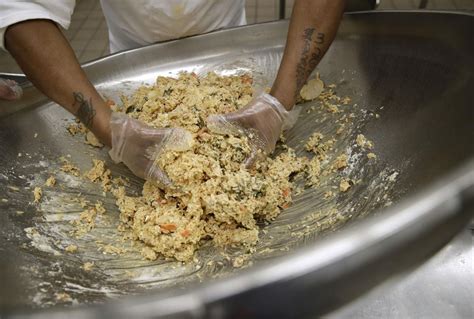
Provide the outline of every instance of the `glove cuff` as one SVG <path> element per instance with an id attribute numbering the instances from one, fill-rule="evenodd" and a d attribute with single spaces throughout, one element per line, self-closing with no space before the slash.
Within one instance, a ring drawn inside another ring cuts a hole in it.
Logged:
<path id="1" fill-rule="evenodd" d="M 290 111 L 285 108 L 277 98 L 267 93 L 263 93 L 257 98 L 264 101 L 274 109 L 280 117 L 282 121 L 282 130 L 287 130 L 294 126 L 298 118 L 300 111 L 300 107 L 296 106 Z"/>
<path id="2" fill-rule="evenodd" d="M 122 162 L 122 158 L 123 152 L 126 142 L 126 133 L 129 123 L 130 118 L 124 114 L 113 112 L 110 120 L 111 136 L 111 142 L 112 146 L 109 152 L 111 159 L 116 163 Z"/>

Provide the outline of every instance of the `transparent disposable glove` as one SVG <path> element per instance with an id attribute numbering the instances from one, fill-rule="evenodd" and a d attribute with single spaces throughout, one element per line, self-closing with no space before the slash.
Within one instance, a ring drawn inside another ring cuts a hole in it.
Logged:
<path id="1" fill-rule="evenodd" d="M 18 99 L 22 96 L 23 92 L 21 88 L 18 84 L 18 83 L 12 80 L 0 78 L 0 99 L 7 100 L 14 100 Z"/>
<path id="2" fill-rule="evenodd" d="M 159 157 L 165 149 L 180 151 L 184 151 L 190 148 L 192 144 L 192 134 L 185 130 L 180 128 L 153 128 L 124 114 L 118 113 L 113 113 L 110 122 L 112 147 L 109 153 L 112 159 L 117 163 L 122 162 L 136 175 L 144 179 L 156 182 L 161 186 L 166 188 L 174 186 L 166 173 L 162 171 L 158 165 L 158 161 Z"/>
<path id="3" fill-rule="evenodd" d="M 298 109 L 290 112 L 274 97 L 266 93 L 262 93 L 254 99 L 244 108 L 232 113 L 208 116 L 207 125 L 210 131 L 221 134 L 244 135 L 248 137 L 252 148 L 251 154 L 245 161 L 245 166 L 249 167 L 253 165 L 260 154 L 269 154 L 273 151 L 282 131 L 293 126 L 298 118 Z"/>

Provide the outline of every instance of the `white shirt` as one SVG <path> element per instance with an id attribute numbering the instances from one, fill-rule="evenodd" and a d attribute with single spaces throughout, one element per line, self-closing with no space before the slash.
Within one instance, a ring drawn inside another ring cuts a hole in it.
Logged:
<path id="1" fill-rule="evenodd" d="M 156 42 L 212 31 L 218 29 L 246 24 L 245 11 L 245 0 L 101 0 L 102 9 L 108 25 L 111 53 Z M 4 34 L 8 26 L 23 21 L 33 19 L 50 19 L 65 29 L 69 27 L 76 0 L 36 0 L 32 1 L 12 0 L 0 0 L 0 46 L 4 50 Z"/>

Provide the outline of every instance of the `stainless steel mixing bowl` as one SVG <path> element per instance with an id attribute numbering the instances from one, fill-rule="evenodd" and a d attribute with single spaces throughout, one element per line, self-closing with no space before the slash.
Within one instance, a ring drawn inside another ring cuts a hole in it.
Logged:
<path id="1" fill-rule="evenodd" d="M 103 196 L 99 187 L 57 172 L 58 187 L 46 190 L 40 205 L 32 204 L 32 188 L 58 169 L 60 156 L 70 154 L 70 159 L 84 169 L 90 166 L 91 157 L 105 158 L 114 175 L 128 175 L 132 181 L 129 192 L 139 192 L 142 183 L 121 166 L 111 163 L 105 152 L 87 147 L 79 137 L 71 137 L 64 129 L 73 118 L 30 86 L 20 102 L 0 103 L 0 280 L 0 301 L 3 313 L 15 317 L 150 317 L 175 316 L 203 318 L 216 317 L 268 317 L 323 314 L 354 298 L 396 272 L 415 266 L 436 252 L 467 224 L 474 211 L 473 84 L 474 17 L 470 14 L 430 12 L 372 12 L 345 15 L 337 38 L 318 69 L 326 83 L 335 83 L 339 96 L 352 96 L 352 104 L 345 113 L 354 113 L 353 122 L 334 146 L 351 154 L 351 165 L 344 173 L 357 183 L 348 192 L 339 194 L 330 200 L 324 199 L 324 193 L 333 186 L 330 181 L 315 190 L 308 190 L 295 197 L 295 203 L 264 230 L 255 253 L 243 269 L 234 269 L 231 261 L 243 251 L 229 248 L 224 253 L 206 244 L 196 255 L 196 262 L 185 265 L 171 261 L 146 262 L 133 250 L 122 256 L 105 255 L 97 249 L 97 240 L 106 243 L 121 240 L 116 230 L 119 214 L 110 195 Z M 285 41 L 287 22 L 281 21 L 226 30 L 123 52 L 88 63 L 84 67 L 91 80 L 103 94 L 117 100 L 120 92 L 129 92 L 142 83 L 152 83 L 157 75 L 175 74 L 182 69 L 202 73 L 213 69 L 224 75 L 252 71 L 258 87 L 269 85 L 275 73 Z M 74 198 L 80 194 L 93 201 L 99 199 L 105 202 L 107 213 L 103 223 L 82 239 L 71 239 L 69 221 L 77 216 L 81 209 Z M 317 109 L 309 114 L 303 111 L 298 123 L 287 135 L 288 144 L 303 153 L 302 141 L 316 129 L 326 134 L 335 133 L 337 116 Z M 353 141 L 360 132 L 374 141 L 378 160 L 372 165 Z M 66 307 L 55 297 L 65 291 L 79 307 Z M 78 254 L 65 254 L 62 249 L 72 242 L 79 246 Z M 84 261 L 95 261 L 94 271 L 86 272 L 81 267 Z"/>

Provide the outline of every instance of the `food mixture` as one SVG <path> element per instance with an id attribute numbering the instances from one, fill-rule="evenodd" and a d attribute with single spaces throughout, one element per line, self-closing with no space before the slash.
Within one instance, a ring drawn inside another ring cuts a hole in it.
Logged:
<path id="1" fill-rule="evenodd" d="M 154 87 L 142 87 L 129 99 L 124 99 L 123 105 L 119 110 L 155 127 L 182 127 L 193 133 L 194 143 L 187 151 L 167 151 L 160 157 L 159 164 L 178 188 L 164 191 L 152 183 L 145 182 L 142 197 L 130 197 L 125 195 L 123 187 L 116 191 L 117 200 L 124 229 L 128 228 L 132 230 L 134 238 L 147 244 L 142 253 L 149 259 L 154 259 L 159 255 L 189 261 L 202 240 L 211 240 L 218 246 L 237 244 L 251 246 L 257 242 L 259 230 L 258 221 L 274 219 L 282 209 L 290 205 L 293 186 L 290 176 L 303 170 L 307 161 L 303 158 L 297 158 L 292 150 L 288 150 L 273 158 L 269 157 L 259 163 L 252 169 L 246 169 L 242 163 L 251 152 L 247 137 L 218 135 L 209 132 L 206 127 L 206 118 L 212 114 L 233 112 L 245 106 L 252 98 L 252 78 L 246 75 L 240 76 L 220 77 L 213 73 L 201 78 L 193 74 L 186 73 L 176 78 L 159 77 Z"/>
<path id="2" fill-rule="evenodd" d="M 337 172 L 347 166 L 347 154 L 341 153 L 322 173 L 321 164 L 328 162 L 328 155 L 336 139 L 315 132 L 305 144 L 307 155 L 298 157 L 292 149 L 281 143 L 277 154 L 263 159 L 250 169 L 244 167 L 243 162 L 250 153 L 248 137 L 214 134 L 206 128 L 206 118 L 212 114 L 233 112 L 245 106 L 253 98 L 252 77 L 248 75 L 232 76 L 219 76 L 212 72 L 202 78 L 193 73 L 181 73 L 178 78 L 158 77 L 154 86 L 141 86 L 131 97 L 123 96 L 121 105 L 112 105 L 113 110 L 125 113 L 154 127 L 183 127 L 192 133 L 193 141 L 186 150 L 176 151 L 167 150 L 160 156 L 158 164 L 174 183 L 175 188 L 164 190 L 150 182 L 145 182 L 141 196 L 130 196 L 119 182 L 115 183 L 103 161 L 94 160 L 92 169 L 83 176 L 102 185 L 105 191 L 112 191 L 116 198 L 120 213 L 120 230 L 133 239 L 142 243 L 141 253 L 147 259 L 153 260 L 162 256 L 184 261 L 191 260 L 196 250 L 206 241 L 211 241 L 216 246 L 234 245 L 252 247 L 257 243 L 261 224 L 275 219 L 283 210 L 291 205 L 294 192 L 297 187 L 295 181 L 299 180 L 304 187 L 317 187 L 320 176 Z M 302 89 L 302 99 L 324 99 L 330 112 L 338 111 L 335 103 L 348 104 L 348 98 L 340 98 L 333 94 L 330 88 L 326 90 L 319 76 Z M 82 227 L 75 233 L 81 235 L 94 226 L 96 216 L 103 214 L 103 209 L 99 203 L 84 211 L 74 225 Z M 101 146 L 80 124 L 67 128 L 71 134 L 84 134 L 89 145 Z M 62 170 L 78 176 L 78 169 L 63 158 Z M 346 192 L 351 186 L 351 180 L 338 180 L 340 192 Z M 357 138 L 361 147 L 372 148 L 372 143 L 361 136 Z"/>

